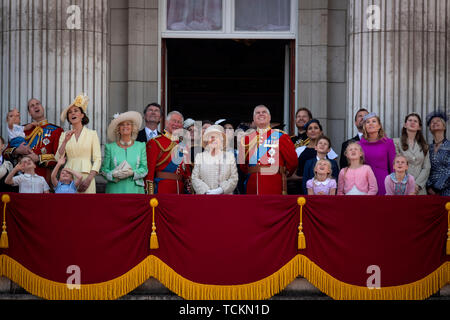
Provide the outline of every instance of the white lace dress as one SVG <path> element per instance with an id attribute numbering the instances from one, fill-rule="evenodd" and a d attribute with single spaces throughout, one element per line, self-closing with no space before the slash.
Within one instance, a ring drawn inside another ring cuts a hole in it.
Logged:
<path id="1" fill-rule="evenodd" d="M 204 152 L 197 154 L 195 158 L 195 163 L 191 178 L 192 178 L 192 185 L 196 194 L 205 194 L 206 192 L 220 187 L 224 190 L 224 194 L 232 194 L 237 185 L 238 177 L 237 168 L 234 155 L 229 152 L 219 152 L 213 157 L 208 150 Z"/>

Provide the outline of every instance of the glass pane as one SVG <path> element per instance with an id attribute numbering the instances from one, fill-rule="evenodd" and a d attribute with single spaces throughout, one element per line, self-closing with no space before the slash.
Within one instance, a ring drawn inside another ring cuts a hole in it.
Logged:
<path id="1" fill-rule="evenodd" d="M 291 0 L 235 0 L 235 31 L 290 31 L 290 22 Z"/>
<path id="2" fill-rule="evenodd" d="M 178 31 L 216 31 L 222 29 L 222 0 L 167 0 L 167 30 Z"/>

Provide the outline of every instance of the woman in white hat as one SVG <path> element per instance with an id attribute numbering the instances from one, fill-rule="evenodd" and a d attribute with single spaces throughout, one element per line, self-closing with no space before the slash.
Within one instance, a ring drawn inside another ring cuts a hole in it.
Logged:
<path id="1" fill-rule="evenodd" d="M 124 113 L 115 115 L 108 128 L 108 138 L 111 142 L 105 146 L 104 158 L 101 173 L 107 180 L 106 193 L 126 193 L 145 194 L 143 178 L 148 174 L 146 151 L 146 144 L 143 142 L 136 141 L 137 136 L 142 123 L 142 117 L 139 112 L 129 111 Z"/>
<path id="2" fill-rule="evenodd" d="M 95 177 L 99 172 L 101 165 L 101 150 L 97 131 L 89 129 L 85 126 L 89 123 L 89 119 L 86 114 L 89 98 L 83 94 L 79 94 L 73 103 L 63 110 L 61 114 L 61 123 L 68 121 L 73 129 L 69 131 L 62 133 L 60 137 L 58 151 L 55 157 L 57 160 L 65 155 L 67 160 L 65 167 L 81 173 L 83 177 L 83 179 L 78 188 L 78 193 L 96 193 Z"/>
<path id="3" fill-rule="evenodd" d="M 232 194 L 237 185 L 238 179 L 237 167 L 233 153 L 224 151 L 224 147 L 225 135 L 223 127 L 219 125 L 213 125 L 207 128 L 203 136 L 203 141 L 205 145 L 205 151 L 196 155 L 194 168 L 192 174 L 192 184 L 196 194 Z"/>

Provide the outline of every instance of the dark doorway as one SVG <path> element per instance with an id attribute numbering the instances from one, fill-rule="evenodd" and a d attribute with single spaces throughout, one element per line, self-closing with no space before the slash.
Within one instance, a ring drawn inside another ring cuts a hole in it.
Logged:
<path id="1" fill-rule="evenodd" d="M 167 50 L 167 103 L 168 111 L 175 110 L 181 111 L 186 118 L 190 117 L 196 120 L 208 120 L 215 121 L 222 118 L 230 118 L 247 122 L 252 122 L 252 112 L 255 106 L 263 104 L 270 108 L 272 116 L 272 122 L 283 122 L 285 94 L 285 70 L 286 46 L 290 42 L 285 40 L 251 40 L 165 39 Z"/>

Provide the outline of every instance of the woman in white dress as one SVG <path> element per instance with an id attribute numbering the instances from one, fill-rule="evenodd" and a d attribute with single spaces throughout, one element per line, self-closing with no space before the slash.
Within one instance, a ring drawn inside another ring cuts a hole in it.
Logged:
<path id="1" fill-rule="evenodd" d="M 193 187 L 196 194 L 232 194 L 237 185 L 238 179 L 237 167 L 233 153 L 224 151 L 224 147 L 225 135 L 223 127 L 219 125 L 214 125 L 207 128 L 203 136 L 203 142 L 205 146 L 205 151 L 196 155 L 194 163 L 195 163 L 191 178 Z"/>
<path id="2" fill-rule="evenodd" d="M 410 113 L 405 119 L 401 137 L 393 139 L 396 150 L 396 153 L 405 156 L 409 163 L 408 174 L 411 174 L 415 179 L 416 186 L 415 191 L 415 195 L 426 195 L 426 185 L 429 175 L 431 166 L 430 161 L 429 147 L 423 135 L 422 130 L 423 129 L 421 117 L 415 113 Z"/>

